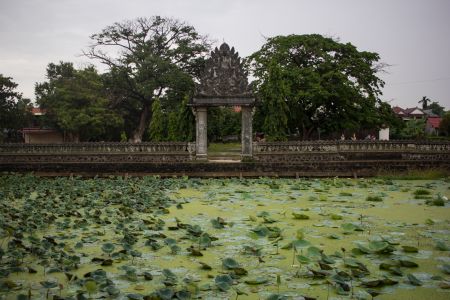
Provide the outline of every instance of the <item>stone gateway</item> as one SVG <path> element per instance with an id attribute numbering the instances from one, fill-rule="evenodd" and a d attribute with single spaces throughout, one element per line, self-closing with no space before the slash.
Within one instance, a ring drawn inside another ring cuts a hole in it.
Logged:
<path id="1" fill-rule="evenodd" d="M 239 54 L 224 42 L 220 47 L 211 52 L 211 56 L 206 62 L 205 67 L 201 76 L 200 83 L 196 88 L 196 93 L 190 104 L 194 110 L 196 118 L 196 158 L 199 160 L 207 160 L 207 108 L 215 106 L 238 106 L 242 107 L 241 138 L 242 145 L 241 156 L 243 159 L 252 157 L 252 111 L 255 101 L 255 99 L 248 83 L 247 74 L 244 70 Z"/>

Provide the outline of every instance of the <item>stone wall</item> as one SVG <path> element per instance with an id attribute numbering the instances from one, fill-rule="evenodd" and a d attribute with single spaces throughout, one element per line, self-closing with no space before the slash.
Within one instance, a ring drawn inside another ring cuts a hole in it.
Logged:
<path id="1" fill-rule="evenodd" d="M 215 163 L 195 160 L 195 144 L 181 143 L 143 143 L 139 144 L 119 143 L 91 143 L 46 145 L 0 144 L 0 172 L 32 172 L 45 175 L 61 175 L 78 174 L 92 176 L 96 175 L 123 174 L 173 176 L 213 177 L 236 176 L 248 177 L 273 176 L 305 177 L 310 176 L 372 176 L 382 173 L 396 173 L 417 170 L 438 169 L 450 172 L 450 142 L 404 141 L 309 141 L 303 142 L 269 143 L 253 143 L 253 158 L 237 163 Z"/>
<path id="2" fill-rule="evenodd" d="M 281 162 L 298 163 L 306 161 L 348 161 L 371 160 L 419 160 L 450 161 L 450 142 L 436 141 L 342 141 L 314 141 L 263 143 L 255 143 L 253 151 L 253 160 L 260 162 Z"/>
<path id="3" fill-rule="evenodd" d="M 76 143 L 54 144 L 0 144 L 0 164 L 21 163 L 31 163 L 35 162 L 44 163 L 64 163 L 68 162 L 73 163 L 99 162 L 108 163 L 135 162 L 171 162 L 175 163 L 193 160 L 195 157 L 195 145 L 190 143 L 178 142 L 163 142 L 159 143 Z"/>

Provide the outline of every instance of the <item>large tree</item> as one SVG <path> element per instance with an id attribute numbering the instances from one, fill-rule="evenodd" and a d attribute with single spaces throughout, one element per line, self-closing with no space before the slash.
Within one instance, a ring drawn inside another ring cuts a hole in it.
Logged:
<path id="1" fill-rule="evenodd" d="M 29 99 L 23 98 L 21 93 L 16 90 L 18 85 L 14 82 L 11 77 L 6 77 L 0 74 L 0 141 L 6 139 L 12 135 L 16 136 L 18 131 L 24 127 L 30 122 L 31 116 L 31 105 Z"/>
<path id="2" fill-rule="evenodd" d="M 442 118 L 442 122 L 441 120 L 439 131 L 441 134 L 449 137 L 450 135 L 450 111 L 446 111 L 448 112 L 445 112 Z"/>
<path id="3" fill-rule="evenodd" d="M 72 63 L 68 62 L 61 62 L 57 64 L 50 63 L 47 68 L 47 77 L 48 81 L 36 84 L 36 98 L 41 107 L 47 110 L 47 116 L 53 125 L 66 132 L 70 140 L 76 142 L 80 140 L 101 140 L 119 138 L 111 136 L 111 131 L 115 131 L 119 134 L 123 122 L 121 117 L 116 113 L 110 109 L 106 91 L 103 85 L 102 79 L 94 67 L 90 66 L 86 68 L 78 70 L 74 68 Z"/>
<path id="4" fill-rule="evenodd" d="M 198 76 L 203 64 L 203 59 L 210 45 L 207 38 L 198 34 L 195 28 L 183 22 L 173 19 L 156 16 L 149 18 L 139 18 L 135 20 L 117 23 L 107 27 L 99 33 L 91 36 L 93 43 L 85 53 L 85 56 L 98 60 L 108 67 L 109 90 L 115 105 L 123 112 L 131 142 L 142 142 L 143 135 L 150 122 L 152 115 L 151 105 L 155 99 L 162 98 L 172 90 L 180 88 L 180 81 L 182 86 L 193 86 L 192 77 Z"/>
<path id="5" fill-rule="evenodd" d="M 428 109 L 428 103 L 432 101 L 428 98 L 429 97 L 423 96 L 421 100 L 418 101 L 418 103 L 422 103 L 422 109 Z"/>
<path id="6" fill-rule="evenodd" d="M 333 39 L 315 34 L 311 35 L 300 35 L 278 36 L 268 39 L 261 49 L 250 56 L 247 60 L 247 64 L 250 70 L 256 78 L 254 87 L 261 96 L 262 105 L 258 107 L 264 111 L 260 113 L 268 119 L 273 114 L 280 114 L 281 110 L 277 107 L 271 108 L 263 103 L 269 101 L 274 102 L 274 98 L 265 96 L 265 91 L 270 86 L 277 86 L 275 80 L 279 80 L 279 86 L 283 86 L 284 101 L 287 106 L 286 115 L 288 133 L 300 132 L 305 140 L 309 138 L 310 134 L 320 128 L 321 132 L 331 133 L 343 130 L 356 130 L 362 128 L 381 126 L 389 121 L 378 111 L 385 108 L 380 99 L 381 91 L 384 83 L 377 75 L 384 65 L 379 62 L 380 56 L 376 53 L 360 51 L 350 43 L 343 44 Z"/>
<path id="7" fill-rule="evenodd" d="M 440 105 L 439 102 L 434 101 L 426 107 L 429 109 L 435 114 L 441 117 L 443 117 L 445 112 L 445 108 Z"/>

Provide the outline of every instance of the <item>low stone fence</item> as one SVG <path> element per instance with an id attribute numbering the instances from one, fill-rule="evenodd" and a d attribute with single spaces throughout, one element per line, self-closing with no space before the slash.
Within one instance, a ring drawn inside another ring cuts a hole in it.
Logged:
<path id="1" fill-rule="evenodd" d="M 91 143 L 39 145 L 33 144 L 0 144 L 0 172 L 34 172 L 41 174 L 63 175 L 76 173 L 89 176 L 99 174 L 152 174 L 164 176 L 186 175 L 199 177 L 246 176 L 252 177 L 267 176 L 372 176 L 382 173 L 406 172 L 412 170 L 440 169 L 450 172 L 450 142 L 433 141 L 301 141 L 303 142 L 253 143 L 253 158 L 240 162 L 229 163 L 201 161 L 195 161 L 195 143 L 142 143 L 138 144 L 124 143 Z"/>
<path id="2" fill-rule="evenodd" d="M 444 141 L 394 141 L 344 141 L 339 140 L 335 141 L 310 141 L 288 142 L 274 142 L 254 143 L 253 148 L 253 157 L 255 161 L 274 162 L 288 162 L 293 163 L 297 162 L 325 160 L 328 161 L 363 160 L 450 160 L 450 142 Z"/>
<path id="3" fill-rule="evenodd" d="M 109 162 L 113 163 L 118 162 L 183 162 L 195 159 L 195 144 L 182 142 L 167 142 L 149 143 L 75 143 L 53 144 L 0 144 L 0 163 L 37 162 L 43 163 L 44 162 L 53 163 L 78 162 L 82 163 L 87 162 Z"/>

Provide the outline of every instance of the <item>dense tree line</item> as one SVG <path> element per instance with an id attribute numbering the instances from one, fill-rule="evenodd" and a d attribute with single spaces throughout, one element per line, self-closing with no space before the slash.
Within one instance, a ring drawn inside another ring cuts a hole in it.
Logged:
<path id="1" fill-rule="evenodd" d="M 92 43 L 84 53 L 89 58 L 104 65 L 107 70 L 101 74 L 92 66 L 76 69 L 71 62 L 50 63 L 47 68 L 47 80 L 37 84 L 35 89 L 37 104 L 47 112 L 46 121 L 48 125 L 64 131 L 74 141 L 192 141 L 195 137 L 194 115 L 187 104 L 195 92 L 195 85 L 198 80 L 212 43 L 207 37 L 200 34 L 191 26 L 179 20 L 156 16 L 149 18 L 143 18 L 114 24 L 91 36 Z M 314 34 L 310 35 L 293 35 L 268 38 L 262 48 L 245 59 L 245 65 L 255 80 L 253 85 L 258 104 L 255 110 L 254 131 L 264 132 L 268 140 L 284 140 L 293 135 L 303 139 L 310 139 L 317 131 L 326 136 L 340 135 L 344 131 L 354 131 L 380 128 L 398 123 L 389 105 L 381 100 L 381 93 L 384 83 L 378 76 L 383 66 L 377 53 L 361 51 L 351 44 Z M 14 90 L 17 86 L 10 78 L 1 76 L 0 112 L 2 133 L 20 128 L 29 118 L 30 103 Z M 208 111 L 208 135 L 210 140 L 219 140 L 229 135 L 240 135 L 240 114 L 229 108 L 215 108 Z M 424 105 L 439 110 L 428 98 L 422 101 Z"/>
<path id="2" fill-rule="evenodd" d="M 31 119 L 31 109 L 32 107 L 29 99 L 23 98 L 22 94 L 16 90 L 18 85 L 15 83 L 11 77 L 6 77 L 0 73 L 0 142 L 5 140 L 8 141 L 16 141 L 20 140 L 20 135 L 19 130 L 23 128 L 25 124 L 29 123 Z"/>

